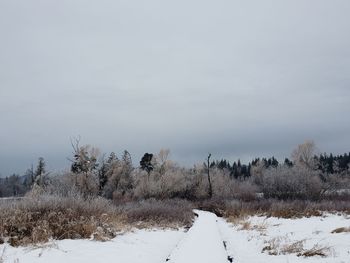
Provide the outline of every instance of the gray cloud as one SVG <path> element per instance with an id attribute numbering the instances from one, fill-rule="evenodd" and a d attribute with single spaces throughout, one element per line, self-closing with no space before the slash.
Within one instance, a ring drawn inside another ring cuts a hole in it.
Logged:
<path id="1" fill-rule="evenodd" d="M 202 161 L 210 150 L 216 158 L 248 159 L 261 155 L 288 156 L 295 145 L 309 138 L 314 139 L 321 150 L 341 153 L 349 151 L 350 145 L 348 138 L 350 127 L 347 117 L 350 94 L 350 37 L 349 0 L 272 1 L 172 1 L 97 1 L 69 0 L 57 1 L 0 1 L 0 4 L 0 133 L 0 173 L 22 172 L 40 156 L 46 157 L 52 169 L 61 169 L 68 165 L 66 159 L 71 153 L 69 137 L 81 135 L 83 143 L 96 145 L 106 152 L 130 149 L 136 163 L 144 151 L 158 151 L 162 146 L 172 149 L 174 159 L 186 164 Z"/>

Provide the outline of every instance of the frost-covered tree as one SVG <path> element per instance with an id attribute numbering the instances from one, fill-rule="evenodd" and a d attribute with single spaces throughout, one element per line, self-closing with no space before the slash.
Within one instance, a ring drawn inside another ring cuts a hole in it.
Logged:
<path id="1" fill-rule="evenodd" d="M 75 185 L 81 192 L 84 196 L 94 195 L 98 193 L 99 184 L 98 179 L 98 164 L 97 160 L 99 155 L 99 149 L 95 148 L 88 145 L 80 146 L 79 144 L 79 140 L 76 140 L 74 144 L 72 142 L 73 151 L 74 149 L 73 156 L 71 167 L 71 170 L 74 180 Z"/>
<path id="2" fill-rule="evenodd" d="M 314 142 L 312 141 L 306 141 L 302 144 L 298 145 L 296 149 L 292 152 L 292 156 L 291 156 L 294 163 L 295 164 L 313 170 L 317 168 L 317 161 L 315 157 L 316 155 L 316 147 Z"/>
<path id="3" fill-rule="evenodd" d="M 34 183 L 39 186 L 42 187 L 43 187 L 44 183 L 44 177 L 46 173 L 45 165 L 46 167 L 46 165 L 43 157 L 40 157 L 38 161 L 38 163 L 36 169 L 34 173 Z"/>
<path id="4" fill-rule="evenodd" d="M 115 153 L 111 153 L 105 164 L 106 170 L 105 174 L 107 181 L 105 186 L 103 190 L 103 195 L 108 198 L 117 198 L 120 196 L 124 196 L 128 191 L 132 189 L 133 183 L 131 174 L 133 170 L 132 162 L 130 154 L 128 151 L 124 151 L 123 155 L 121 159 L 118 158 Z"/>

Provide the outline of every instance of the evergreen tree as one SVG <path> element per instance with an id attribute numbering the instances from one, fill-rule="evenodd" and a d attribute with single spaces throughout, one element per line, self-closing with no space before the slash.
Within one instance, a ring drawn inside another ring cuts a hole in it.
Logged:
<path id="1" fill-rule="evenodd" d="M 40 157 L 38 161 L 38 164 L 34 174 L 34 183 L 42 187 L 44 183 L 44 176 L 46 172 L 45 167 L 46 165 L 43 157 Z"/>
<path id="2" fill-rule="evenodd" d="M 150 174 L 150 172 L 153 171 L 154 167 L 152 163 L 153 154 L 149 153 L 145 153 L 140 162 L 140 166 L 142 170 L 145 170 L 148 174 L 149 176 Z"/>

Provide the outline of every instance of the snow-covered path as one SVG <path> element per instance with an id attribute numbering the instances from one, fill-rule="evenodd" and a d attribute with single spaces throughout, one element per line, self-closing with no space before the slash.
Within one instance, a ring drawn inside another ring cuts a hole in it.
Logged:
<path id="1" fill-rule="evenodd" d="M 167 260 L 170 263 L 187 263 L 191 262 L 210 263 L 225 263 L 229 262 L 227 253 L 225 249 L 224 242 L 221 236 L 218 226 L 218 219 L 215 214 L 208 212 L 196 210 L 198 217 L 191 229 L 188 232 L 185 237 L 176 247 Z"/>

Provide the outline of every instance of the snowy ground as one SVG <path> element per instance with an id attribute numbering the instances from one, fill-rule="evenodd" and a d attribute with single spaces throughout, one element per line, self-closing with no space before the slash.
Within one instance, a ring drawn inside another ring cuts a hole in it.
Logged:
<path id="1" fill-rule="evenodd" d="M 285 219 L 261 217 L 254 216 L 239 220 L 233 224 L 227 224 L 225 220 L 219 219 L 219 228 L 222 234 L 223 238 L 227 243 L 227 249 L 229 254 L 233 255 L 235 263 L 247 263 L 251 262 L 258 263 L 282 263 L 286 262 L 325 263 L 350 263 L 350 232 L 336 233 L 331 233 L 334 229 L 342 227 L 350 227 L 350 216 L 328 214 L 321 217 L 315 217 L 295 219 Z M 327 255 L 326 257 L 316 256 L 310 257 L 298 256 L 299 253 L 310 251 L 311 248 L 319 249 Z"/>
<path id="2" fill-rule="evenodd" d="M 37 247 L 25 247 L 13 248 L 7 245 L 0 245 L 0 259 L 3 252 L 3 262 L 20 263 L 31 263 L 35 262 L 50 263 L 77 263 L 81 262 L 88 263 L 108 262 L 129 263 L 149 263 L 164 262 L 171 251 L 176 245 L 185 235 L 185 231 L 165 230 L 137 230 L 133 232 L 118 236 L 113 240 L 106 242 L 102 242 L 86 240 L 68 240 L 56 241 Z"/>
<path id="3" fill-rule="evenodd" d="M 56 241 L 37 247 L 24 247 L 14 248 L 7 245 L 0 245 L 0 261 L 13 263 L 36 262 L 62 262 L 66 263 L 75 262 L 108 262 L 131 263 L 137 262 L 150 263 L 196 263 L 225 263 L 229 262 L 242 263 L 281 263 L 285 262 L 330 263 L 350 263 L 350 232 L 331 234 L 333 230 L 340 227 L 350 227 L 350 216 L 327 214 L 323 217 L 316 217 L 296 219 L 284 219 L 260 217 L 249 217 L 231 224 L 209 212 L 194 211 L 199 215 L 189 232 L 170 230 L 138 230 L 118 236 L 114 239 L 105 243 L 87 240 L 70 240 Z M 309 257 L 297 256 L 298 253 L 304 252 L 313 247 L 322 248 L 328 257 Z"/>

